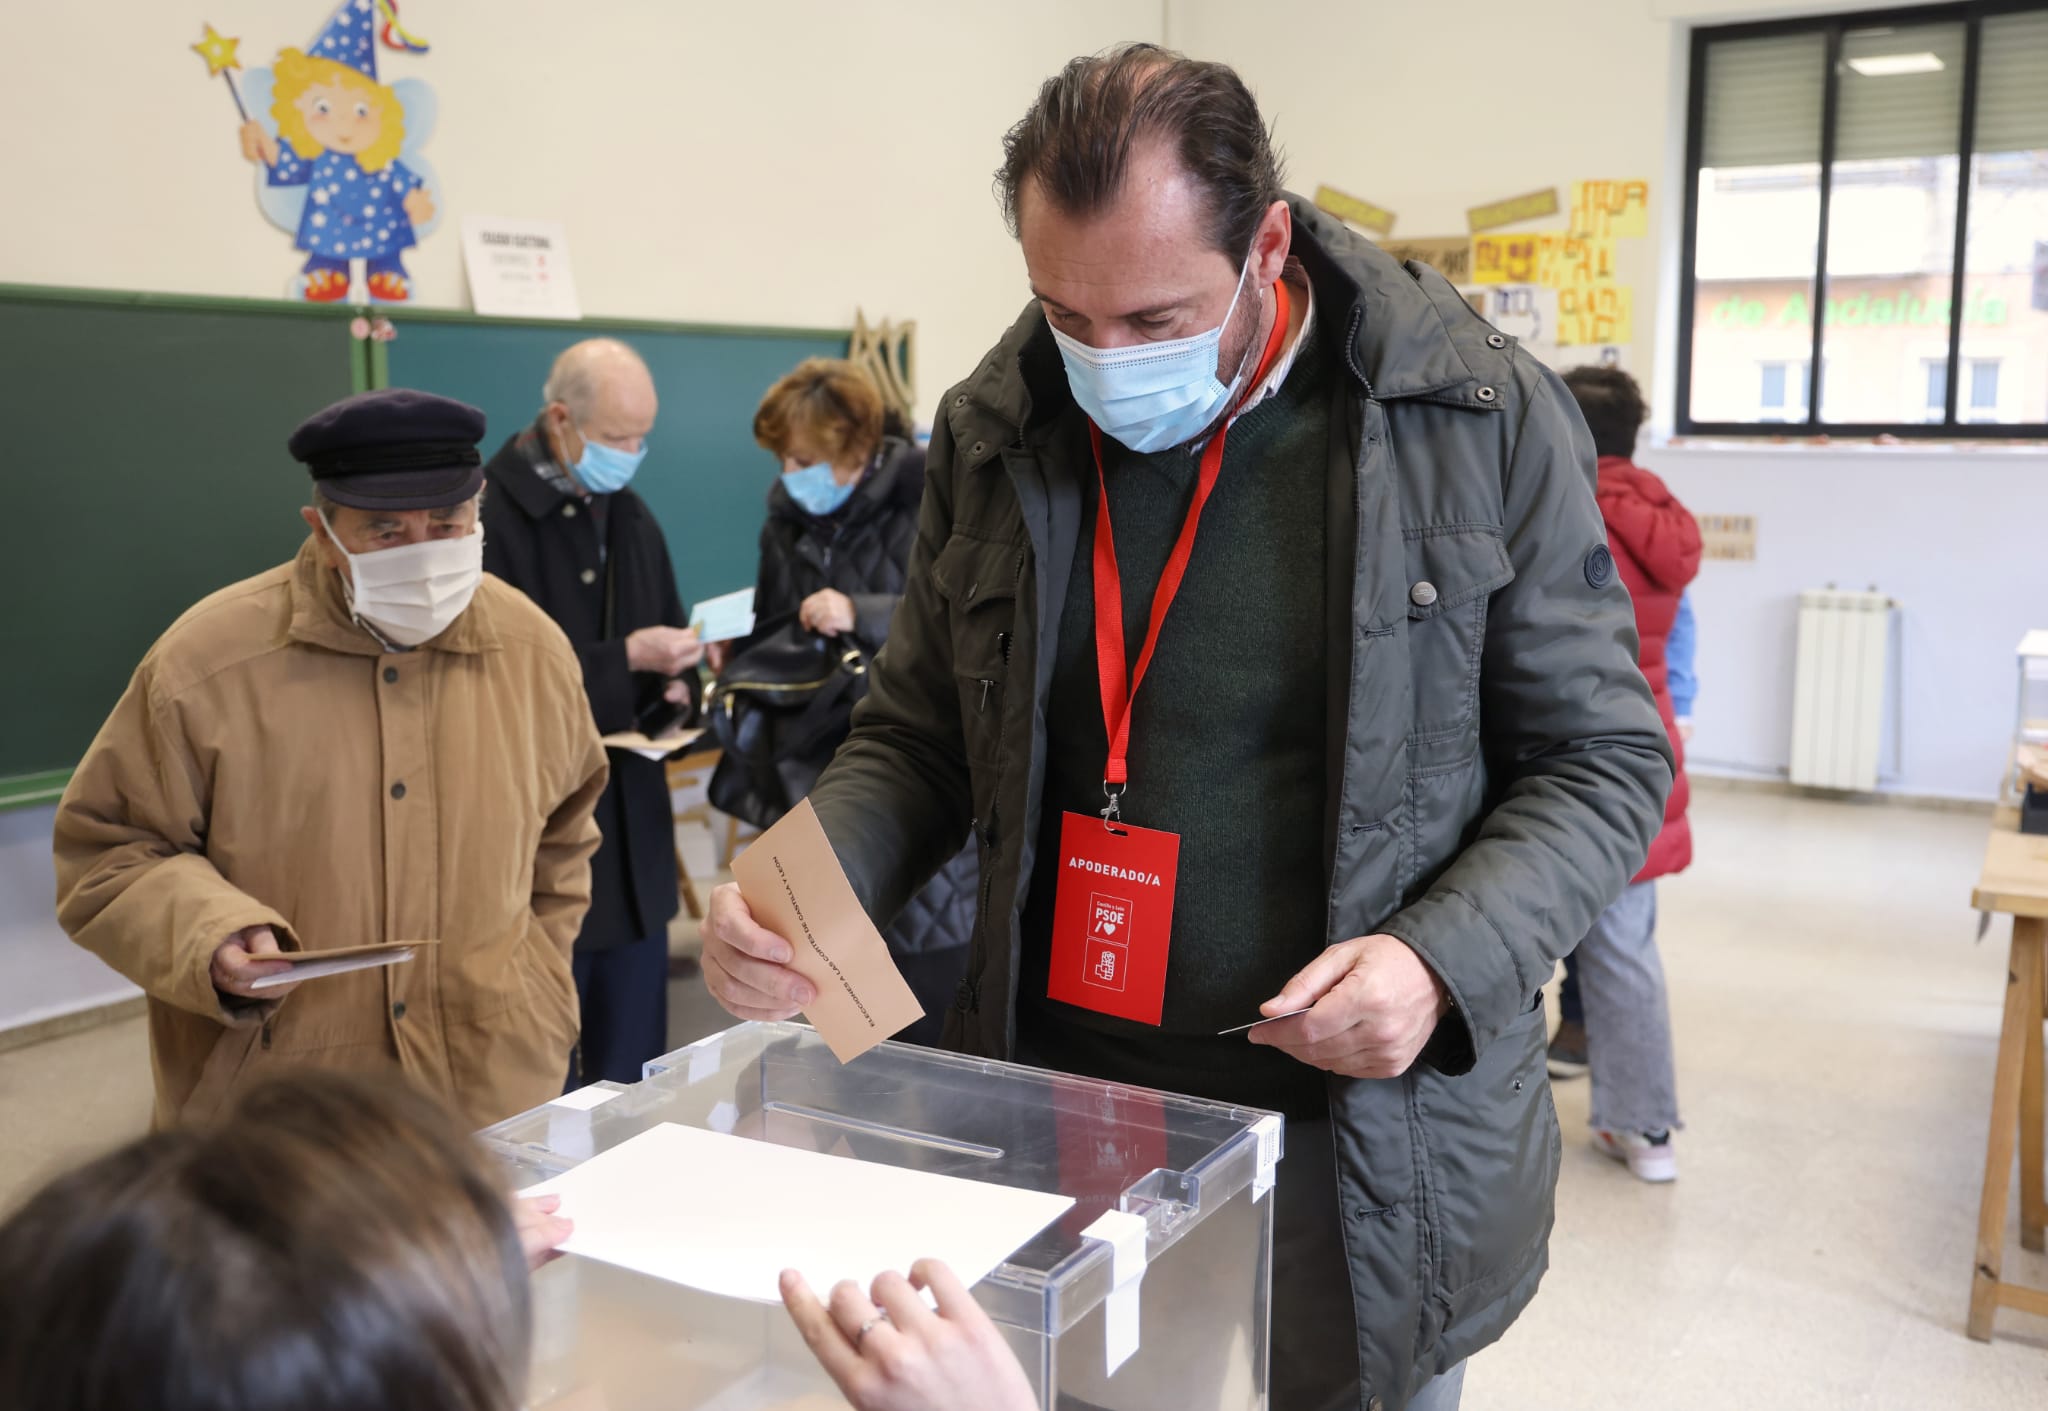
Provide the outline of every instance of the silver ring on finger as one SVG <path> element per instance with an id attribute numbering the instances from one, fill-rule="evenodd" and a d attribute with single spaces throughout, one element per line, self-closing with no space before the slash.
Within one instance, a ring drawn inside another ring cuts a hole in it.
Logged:
<path id="1" fill-rule="evenodd" d="M 884 1309 L 861 1324 L 854 1339 L 854 1346 L 857 1352 L 862 1350 L 866 1337 L 879 1325 L 890 1322 L 890 1314 Z"/>

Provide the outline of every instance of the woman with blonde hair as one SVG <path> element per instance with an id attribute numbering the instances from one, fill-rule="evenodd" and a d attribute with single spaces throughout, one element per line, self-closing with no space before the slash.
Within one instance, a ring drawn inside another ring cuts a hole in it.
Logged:
<path id="1" fill-rule="evenodd" d="M 308 255 L 302 278 L 302 297 L 313 302 L 337 302 L 349 294 L 349 260 L 366 260 L 369 297 L 380 302 L 406 301 L 411 292 L 400 256 L 416 242 L 414 228 L 432 221 L 436 207 L 420 176 L 398 159 L 405 140 L 404 107 L 394 90 L 374 77 L 374 49 L 366 33 L 343 43 L 324 34 L 314 47 L 346 55 L 347 61 L 287 48 L 275 60 L 272 113 L 282 144 L 254 117 L 241 130 L 242 156 L 265 167 L 272 187 L 306 186 L 307 197 L 294 244 Z"/>

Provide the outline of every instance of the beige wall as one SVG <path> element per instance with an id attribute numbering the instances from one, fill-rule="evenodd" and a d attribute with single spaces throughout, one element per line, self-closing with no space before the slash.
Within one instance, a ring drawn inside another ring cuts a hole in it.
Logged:
<path id="1" fill-rule="evenodd" d="M 1664 218 L 1665 140 L 1674 26 L 1653 18 L 1647 4 L 1607 0 L 1548 0 L 1538 7 L 1504 0 L 1466 0 L 1436 24 L 1428 10 L 1319 0 L 1270 0 L 1254 7 L 1225 0 L 1175 0 L 1169 19 L 1170 42 L 1200 57 L 1232 62 L 1253 86 L 1288 155 L 1291 187 L 1306 194 L 1324 182 L 1396 212 L 1395 238 L 1463 234 L 1468 207 L 1554 184 L 1568 204 L 1570 181 L 1586 178 L 1649 178 L 1652 182 L 1650 237 L 1622 243 L 1620 276 L 1634 285 L 1634 340 L 1624 353 L 1627 365 L 1646 381 L 1651 375 L 1657 316 L 1657 243 L 1677 228 Z M 1562 228 L 1563 215 L 1516 229 Z"/>
<path id="2" fill-rule="evenodd" d="M 1001 138 L 1045 77 L 1070 56 L 1126 38 L 1159 38 L 1160 0 L 1033 0 L 1028 6 L 913 0 L 709 4 L 696 0 L 592 0 L 569 7 L 532 0 L 437 0 L 402 7 L 407 23 L 432 45 L 421 58 L 379 51 L 383 78 L 419 77 L 434 86 L 442 112 L 426 153 L 442 179 L 448 220 L 408 258 L 423 303 L 467 307 L 456 224 L 464 213 L 562 219 L 568 228 L 583 307 L 591 315 L 822 326 L 849 326 L 855 309 L 919 320 L 922 406 L 928 410 L 1012 319 L 1027 294 L 1022 266 L 989 192 Z M 241 40 L 244 65 L 267 65 L 280 47 L 308 45 L 332 7 L 324 0 L 214 0 L 205 9 L 138 0 L 39 6 L 9 12 L 9 45 L 22 57 L 0 92 L 0 191 L 0 281 L 258 297 L 279 297 L 302 259 L 254 207 L 252 168 L 239 158 L 231 99 L 190 50 L 203 18 Z"/>

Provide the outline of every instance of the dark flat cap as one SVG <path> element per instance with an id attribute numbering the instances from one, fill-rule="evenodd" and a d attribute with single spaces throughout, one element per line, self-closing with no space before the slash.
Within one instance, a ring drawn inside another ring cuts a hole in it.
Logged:
<path id="1" fill-rule="evenodd" d="M 410 389 L 389 389 L 355 395 L 328 406 L 302 423 L 287 442 L 290 454 L 308 467 L 319 491 L 335 503 L 360 509 L 393 510 L 435 509 L 463 503 L 479 493 L 484 479 L 478 444 L 486 432 L 486 420 L 481 410 L 460 401 Z"/>

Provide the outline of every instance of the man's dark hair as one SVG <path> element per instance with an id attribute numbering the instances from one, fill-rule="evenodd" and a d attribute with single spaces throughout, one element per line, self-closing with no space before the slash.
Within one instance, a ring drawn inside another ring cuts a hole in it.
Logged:
<path id="1" fill-rule="evenodd" d="M 1007 133 L 997 187 L 1011 234 L 1018 234 L 1020 197 L 1030 183 L 1065 214 L 1085 218 L 1106 210 L 1119 196 L 1132 148 L 1145 140 L 1165 140 L 1209 198 L 1209 240 L 1235 263 L 1241 264 L 1267 208 L 1282 195 L 1283 166 L 1253 96 L 1234 70 L 1222 64 L 1195 61 L 1155 44 L 1133 43 L 1096 56 L 1076 58 L 1043 84 L 1029 112 Z"/>
<path id="2" fill-rule="evenodd" d="M 1649 414 L 1640 388 L 1632 376 L 1618 368 L 1588 366 L 1571 369 L 1562 378 L 1577 402 L 1591 432 L 1599 456 L 1632 456 L 1640 429 Z"/>

